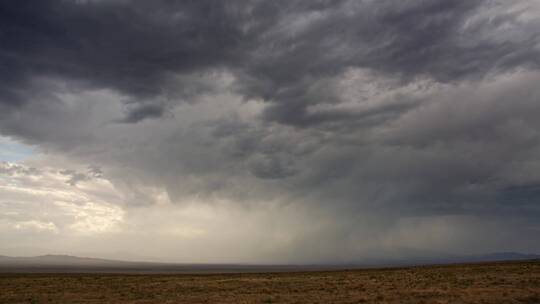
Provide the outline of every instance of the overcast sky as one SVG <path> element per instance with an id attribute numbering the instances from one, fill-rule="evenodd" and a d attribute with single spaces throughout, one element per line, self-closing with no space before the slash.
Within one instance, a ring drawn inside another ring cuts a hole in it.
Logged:
<path id="1" fill-rule="evenodd" d="M 473 254 L 503 251 L 540 252 L 540 0 L 507 1 L 453 0 L 249 1 L 21 0 L 0 2 L 0 255 L 29 255 L 56 253 L 114 258 L 188 262 L 287 263 L 351 262 L 374 258 L 403 258 L 444 254 Z"/>

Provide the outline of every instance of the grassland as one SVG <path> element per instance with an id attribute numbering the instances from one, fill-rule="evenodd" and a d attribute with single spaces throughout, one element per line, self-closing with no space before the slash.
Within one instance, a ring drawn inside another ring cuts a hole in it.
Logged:
<path id="1" fill-rule="evenodd" d="M 283 273 L 215 274 L 196 275 L 192 274 L 165 275 L 109 274 L 0 274 L 0 303 L 540 303 L 540 261 L 528 261 L 461 265 L 339 271 Z"/>

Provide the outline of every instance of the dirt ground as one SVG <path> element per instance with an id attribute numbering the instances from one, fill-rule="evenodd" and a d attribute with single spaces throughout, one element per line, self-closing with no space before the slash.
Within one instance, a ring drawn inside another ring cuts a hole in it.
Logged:
<path id="1" fill-rule="evenodd" d="M 460 265 L 358 270 L 344 271 L 249 274 L 160 275 L 84 274 L 0 274 L 0 303 L 540 303 L 540 261 Z"/>

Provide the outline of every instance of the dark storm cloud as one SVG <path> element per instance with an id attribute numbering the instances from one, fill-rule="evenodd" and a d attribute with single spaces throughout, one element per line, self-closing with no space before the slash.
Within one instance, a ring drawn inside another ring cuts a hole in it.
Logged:
<path id="1" fill-rule="evenodd" d="M 399 78 L 405 83 L 424 77 L 431 78 L 436 81 L 453 83 L 484 76 L 487 72 L 502 71 L 520 66 L 538 67 L 538 31 L 528 32 L 529 37 L 520 41 L 495 41 L 482 37 L 484 31 L 514 23 L 517 16 L 503 12 L 498 16 L 489 16 L 466 25 L 467 19 L 494 4 L 488 1 L 408 1 L 397 3 L 393 1 L 357 1 L 322 9 L 307 8 L 300 3 L 283 13 L 282 26 L 268 30 L 268 40 L 261 39 L 255 52 L 249 57 L 250 62 L 246 68 L 247 79 L 243 79 L 248 95 L 259 96 L 275 103 L 265 115 L 267 119 L 298 126 L 341 119 L 346 113 L 336 113 L 324 116 L 309 114 L 307 108 L 315 104 L 340 102 L 336 94 L 321 92 L 310 94 L 317 85 L 353 67 L 373 69 Z M 303 17 L 308 24 L 305 29 L 295 23 Z"/>
<path id="2" fill-rule="evenodd" d="M 59 1 L 47 0 L 36 3 L 27 1 L 3 2 L 0 9 L 2 85 L 0 96 L 4 107 L 16 106 L 29 101 L 24 92 L 31 78 L 41 76 L 77 79 L 92 86 L 110 88 L 141 100 L 179 89 L 177 83 L 167 85 L 174 74 L 198 71 L 203 74 L 209 68 L 229 67 L 241 76 L 240 90 L 246 95 L 264 99 L 274 104 L 265 115 L 267 119 L 293 125 L 306 125 L 342 119 L 347 113 L 309 114 L 306 107 L 314 104 L 339 102 L 339 98 L 332 93 L 310 92 L 315 84 L 338 76 L 350 67 L 362 67 L 393 74 L 408 82 L 417 77 L 429 77 L 445 82 L 480 76 L 494 69 L 502 70 L 523 65 L 538 66 L 537 33 L 522 41 L 491 41 L 481 36 L 483 30 L 513 22 L 516 17 L 510 13 L 483 19 L 464 27 L 465 18 L 494 3 L 483 1 L 407 1 L 397 4 L 392 1 L 308 1 L 293 1 L 279 4 L 259 1 L 178 1 Z M 148 114 L 152 118 L 162 114 L 157 106 L 144 105 L 128 114 L 124 122 L 138 122 Z"/>
<path id="3" fill-rule="evenodd" d="M 124 119 L 121 120 L 121 122 L 130 123 L 136 123 L 144 119 L 149 118 L 154 118 L 161 117 L 165 111 L 162 106 L 158 105 L 151 104 L 149 105 L 144 105 L 138 106 L 134 109 L 131 109 Z"/>
<path id="4" fill-rule="evenodd" d="M 540 88 L 540 7 L 533 1 L 508 2 L 483 0 L 387 1 L 126 1 L 122 0 L 48 1 L 2 1 L 0 5 L 0 132 L 78 161 L 101 165 L 113 185 L 125 194 L 127 206 L 144 206 L 159 200 L 151 189 L 164 189 L 172 203 L 230 201 L 243 205 L 271 202 L 298 204 L 308 210 L 331 210 L 331 230 L 324 235 L 341 241 L 356 233 L 369 239 L 411 217 L 428 218 L 415 223 L 404 239 L 413 240 L 418 229 L 428 231 L 438 222 L 430 217 L 458 217 L 454 223 L 466 222 L 469 227 L 479 227 L 468 217 L 493 218 L 501 224 L 509 211 L 517 219 L 509 231 L 520 231 L 524 243 L 540 223 L 540 211 L 537 202 L 540 179 Z M 99 169 L 86 171 L 62 171 L 71 186 L 101 176 Z M 301 244 L 321 243 L 315 233 Z"/>
<path id="5" fill-rule="evenodd" d="M 237 49 L 242 39 L 242 33 L 235 17 L 234 7 L 228 12 L 225 2 L 216 1 L 184 1 L 180 2 L 162 1 L 155 2 L 135 1 L 30 1 L 4 2 L 0 3 L 0 54 L 2 85 L 0 92 L 2 103 L 9 106 L 17 106 L 29 101 L 24 96 L 23 92 L 30 79 L 37 76 L 47 76 L 81 80 L 91 86 L 111 88 L 139 99 L 148 98 L 158 94 L 163 90 L 163 83 L 175 72 L 187 72 L 220 65 L 235 60 Z M 148 115 L 155 116 L 156 111 L 150 111 Z M 127 121 L 139 121 L 128 116 Z M 144 115 L 144 111 L 138 111 L 138 115 Z"/>

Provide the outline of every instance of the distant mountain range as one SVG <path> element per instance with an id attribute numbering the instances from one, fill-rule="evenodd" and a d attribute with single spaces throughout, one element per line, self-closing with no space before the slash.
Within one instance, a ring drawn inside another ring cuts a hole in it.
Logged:
<path id="1" fill-rule="evenodd" d="M 156 273 L 221 273 L 244 272 L 269 272 L 292 271 L 325 270 L 333 270 L 359 268 L 386 267 L 392 267 L 422 265 L 487 262 L 504 261 L 533 260 L 540 259 L 540 255 L 534 254 L 526 254 L 511 252 L 502 252 L 483 255 L 449 256 L 438 258 L 429 258 L 378 260 L 367 260 L 360 263 L 334 264 L 290 265 L 262 265 L 240 264 L 192 264 L 141 262 L 135 262 L 94 258 L 80 257 L 65 255 L 46 255 L 31 257 L 12 257 L 0 255 L 0 272 L 79 272 Z"/>
<path id="2" fill-rule="evenodd" d="M 93 258 L 81 257 L 66 255 L 46 255 L 31 257 L 12 257 L 0 255 L 0 267 L 4 266 L 15 265 L 40 266 L 100 266 L 123 265 L 129 265 L 131 262 Z"/>
<path id="3" fill-rule="evenodd" d="M 466 256 L 462 257 L 464 262 L 472 262 L 493 261 L 501 261 L 524 260 L 531 260 L 540 259 L 540 255 L 536 254 L 527 254 L 512 252 L 501 252 L 499 253 L 495 253 L 484 255 L 476 255 Z M 457 260 L 459 261 L 459 257 Z"/>
<path id="4" fill-rule="evenodd" d="M 493 262 L 504 261 L 536 260 L 540 259 L 540 255 L 536 254 L 526 254 L 514 252 L 499 252 L 480 255 L 449 255 L 438 257 L 423 257 L 403 259 L 383 260 L 374 260 L 370 261 L 370 264 L 384 266 L 403 266 L 424 265 L 445 264 L 468 263 Z"/>

